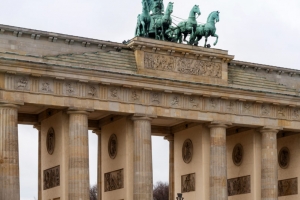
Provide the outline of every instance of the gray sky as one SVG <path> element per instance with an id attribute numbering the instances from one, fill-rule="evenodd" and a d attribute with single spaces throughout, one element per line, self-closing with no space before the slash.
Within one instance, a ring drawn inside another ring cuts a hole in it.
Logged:
<path id="1" fill-rule="evenodd" d="M 197 22 L 205 22 L 209 13 L 216 10 L 220 11 L 220 22 L 216 24 L 217 33 L 220 37 L 216 48 L 229 50 L 230 54 L 235 55 L 235 59 L 240 60 L 295 69 L 299 69 L 300 57 L 300 41 L 299 37 L 300 33 L 300 0 L 294 0 L 277 1 L 271 0 L 228 0 L 224 1 L 216 0 L 174 0 L 174 15 L 183 18 L 187 18 L 190 10 L 194 4 L 198 4 L 202 13 Z M 86 37 L 119 42 L 133 37 L 137 16 L 141 11 L 141 0 L 136 1 L 128 0 L 50 0 L 0 0 L 0 23 L 3 24 Z M 32 200 L 37 192 L 37 132 L 29 126 L 20 126 L 19 133 L 20 137 L 21 191 L 22 200 Z M 168 142 L 156 137 L 153 139 L 154 171 L 154 182 L 159 180 L 168 181 Z M 90 134 L 90 158 L 96 158 L 97 139 L 95 135 Z M 96 159 L 91 159 L 91 184 L 96 183 Z M 214 37 L 208 43 L 213 44 Z M 200 41 L 201 46 L 205 41 Z M 165 5 L 169 2 L 164 0 Z"/>

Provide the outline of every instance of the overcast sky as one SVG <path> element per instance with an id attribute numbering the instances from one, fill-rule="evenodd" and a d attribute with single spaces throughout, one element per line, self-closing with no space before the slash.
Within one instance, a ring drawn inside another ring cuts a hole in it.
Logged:
<path id="1" fill-rule="evenodd" d="M 295 69 L 299 69 L 300 57 L 300 22 L 300 0 L 294 0 L 277 1 L 271 0 L 203 0 L 199 1 L 193 0 L 174 0 L 174 15 L 186 19 L 193 5 L 198 4 L 202 13 L 197 22 L 205 23 L 209 13 L 216 10 L 220 11 L 220 22 L 216 24 L 218 34 L 220 38 L 216 48 L 228 50 L 231 55 L 235 55 L 235 59 L 240 60 Z M 8 25 L 61 33 L 98 39 L 120 42 L 133 37 L 137 16 L 141 11 L 141 0 L 136 1 L 130 0 L 36 0 L 0 0 L 0 23 Z M 37 191 L 37 132 L 29 126 L 20 126 L 19 133 L 20 137 L 21 191 L 22 200 L 35 199 Z M 167 181 L 168 167 L 168 143 L 160 138 L 154 138 L 154 183 L 158 180 Z M 90 133 L 90 149 L 91 157 L 96 158 L 97 140 L 94 135 Z M 91 184 L 96 183 L 96 159 L 91 159 Z M 214 37 L 208 43 L 213 44 Z M 202 46 L 204 41 L 199 42 Z M 169 3 L 165 0 L 165 5 Z"/>

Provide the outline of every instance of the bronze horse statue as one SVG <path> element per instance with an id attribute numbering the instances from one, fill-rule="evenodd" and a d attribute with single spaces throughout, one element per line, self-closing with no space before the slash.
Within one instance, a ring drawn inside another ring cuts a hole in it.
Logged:
<path id="1" fill-rule="evenodd" d="M 214 45 L 216 45 L 218 41 L 218 35 L 216 34 L 216 30 L 215 23 L 218 22 L 219 22 L 219 11 L 212 11 L 208 17 L 207 22 L 205 25 L 198 25 L 196 31 L 194 35 L 190 37 L 190 39 L 189 43 L 191 44 L 198 45 L 199 39 L 200 41 L 203 36 L 205 37 L 205 43 L 204 47 L 208 47 L 206 46 L 207 42 L 207 39 L 209 36 L 216 37 L 216 42 L 215 40 Z"/>
<path id="2" fill-rule="evenodd" d="M 186 39 L 187 35 L 190 34 L 190 37 L 193 37 L 194 33 L 195 32 L 197 27 L 196 14 L 199 16 L 201 15 L 200 8 L 199 10 L 199 5 L 194 5 L 190 12 L 188 20 L 180 22 L 174 31 L 175 37 L 172 41 L 182 43 L 182 33 L 184 36 L 184 41 L 188 42 Z"/>
<path id="3" fill-rule="evenodd" d="M 165 31 L 170 28 L 171 24 L 172 24 L 172 20 L 171 15 L 173 11 L 173 4 L 175 3 L 170 2 L 169 3 L 166 9 L 164 16 L 161 18 L 157 18 L 159 19 L 155 20 L 154 26 L 155 32 L 155 39 L 160 39 L 165 40 Z M 160 29 L 160 34 L 158 34 L 158 32 Z"/>
<path id="4" fill-rule="evenodd" d="M 150 12 L 149 6 L 147 1 L 145 0 L 143 0 L 142 3 L 142 8 L 143 6 L 142 13 L 143 14 L 139 14 L 137 18 L 137 24 L 135 34 L 137 36 L 143 36 L 148 37 L 149 33 L 150 24 L 151 20 L 149 12 Z M 142 28 L 142 33 L 141 31 Z"/>

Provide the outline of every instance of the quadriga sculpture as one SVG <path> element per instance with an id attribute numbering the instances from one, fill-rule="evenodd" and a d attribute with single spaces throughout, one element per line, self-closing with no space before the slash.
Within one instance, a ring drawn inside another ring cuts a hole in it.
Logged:
<path id="1" fill-rule="evenodd" d="M 155 39 L 164 40 L 165 40 L 165 37 L 168 37 L 165 33 L 167 29 L 169 29 L 172 23 L 172 20 L 171 15 L 173 11 L 173 4 L 175 3 L 170 2 L 169 3 L 166 9 L 164 16 L 161 18 L 156 19 L 154 23 L 155 33 Z"/>
<path id="2" fill-rule="evenodd" d="M 218 41 L 218 35 L 216 34 L 216 30 L 215 23 L 218 22 L 219 22 L 219 11 L 212 11 L 208 17 L 207 22 L 205 25 L 198 25 L 196 30 L 195 34 L 190 37 L 189 45 L 190 44 L 198 45 L 199 39 L 200 41 L 203 36 L 205 37 L 205 43 L 204 47 L 206 47 L 207 41 L 207 39 L 209 36 L 216 37 L 216 42 L 215 40 L 214 45 L 216 45 Z"/>
<path id="3" fill-rule="evenodd" d="M 189 14 L 188 20 L 180 22 L 174 32 L 175 36 L 174 41 L 177 42 L 182 43 L 182 33 L 184 37 L 183 40 L 187 42 L 186 38 L 190 33 L 190 37 L 193 37 L 194 33 L 196 30 L 197 26 L 196 15 L 200 16 L 201 14 L 199 7 L 199 5 L 194 5 Z"/>
<path id="4" fill-rule="evenodd" d="M 151 20 L 149 12 L 150 12 L 149 6 L 147 1 L 145 0 L 143 0 L 142 3 L 142 14 L 139 14 L 137 18 L 137 24 L 135 34 L 137 36 L 141 36 L 148 37 L 149 33 L 149 29 Z"/>

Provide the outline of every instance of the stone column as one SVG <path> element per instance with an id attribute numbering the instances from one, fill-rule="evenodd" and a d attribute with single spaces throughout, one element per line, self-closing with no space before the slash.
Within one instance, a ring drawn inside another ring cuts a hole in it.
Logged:
<path id="1" fill-rule="evenodd" d="M 278 198 L 278 167 L 277 146 L 277 134 L 280 129 L 281 128 L 263 127 L 265 128 L 260 129 L 262 136 L 261 165 L 262 169 L 261 170 L 261 199 L 264 200 L 277 200 Z"/>
<path id="2" fill-rule="evenodd" d="M 84 200 L 89 199 L 89 190 L 90 186 L 89 179 L 89 160 L 88 137 L 88 112 L 82 111 L 68 111 L 69 117 L 69 169 L 68 176 L 69 196 L 68 200 Z"/>
<path id="3" fill-rule="evenodd" d="M 0 199 L 6 200 L 19 200 L 20 198 L 19 159 L 18 140 L 18 106 L 10 104 L 0 104 Z"/>
<path id="4" fill-rule="evenodd" d="M 38 131 L 38 200 L 42 200 L 42 192 L 41 175 L 41 126 L 40 124 L 36 124 L 35 126 L 34 124 L 34 129 L 35 127 Z"/>
<path id="5" fill-rule="evenodd" d="M 152 162 L 152 158 L 151 135 L 151 118 L 144 116 L 135 116 L 132 118 L 134 121 L 134 173 L 133 200 L 153 200 L 153 181 Z"/>
<path id="6" fill-rule="evenodd" d="M 226 122 L 219 122 L 215 121 L 210 124 L 209 129 L 210 127 L 210 200 L 227 200 L 228 198 L 227 185 L 227 160 L 226 153 L 227 155 L 226 148 L 226 129 L 229 124 L 230 126 L 230 123 Z"/>
<path id="7" fill-rule="evenodd" d="M 173 200 L 175 199 L 174 184 L 174 136 L 175 135 L 171 134 L 166 136 L 163 138 L 169 141 L 169 200 Z"/>
<path id="8" fill-rule="evenodd" d="M 101 169 L 102 164 L 101 147 L 101 129 L 96 129 L 98 130 L 93 130 L 93 134 L 94 133 L 98 135 L 98 156 L 97 173 L 97 200 L 102 200 L 102 167 Z"/>

